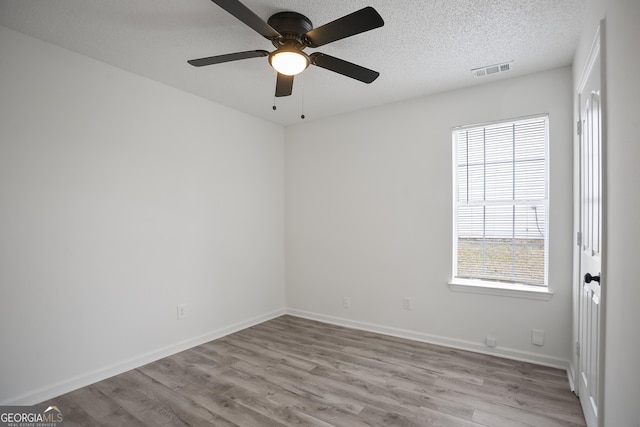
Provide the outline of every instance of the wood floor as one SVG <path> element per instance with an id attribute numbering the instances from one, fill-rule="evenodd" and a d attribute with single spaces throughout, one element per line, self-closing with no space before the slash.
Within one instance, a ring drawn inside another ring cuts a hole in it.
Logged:
<path id="1" fill-rule="evenodd" d="M 570 391 L 565 371 L 325 324 L 290 316 L 283 316 L 177 354 L 45 402 L 58 405 L 63 410 L 66 426 L 294 426 L 536 426 L 585 426 L 578 398 Z"/>

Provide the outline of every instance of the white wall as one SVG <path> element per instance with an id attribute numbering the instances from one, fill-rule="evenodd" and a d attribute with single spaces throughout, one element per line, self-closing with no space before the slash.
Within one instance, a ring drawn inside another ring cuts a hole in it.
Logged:
<path id="1" fill-rule="evenodd" d="M 286 241 L 287 307 L 292 313 L 325 320 L 488 352 L 484 338 L 491 333 L 499 340 L 495 353 L 566 367 L 571 351 L 572 196 L 572 96 L 570 67 L 502 81 L 286 128 Z M 549 284 L 555 294 L 549 302 L 506 297 L 453 292 L 447 284 L 451 277 L 452 227 L 452 188 L 451 129 L 455 126 L 549 112 L 550 119 L 550 259 Z M 546 331 L 546 344 L 541 348 L 530 343 L 533 328 Z M 403 309 L 403 296 L 412 297 L 414 308 L 408 311 Z M 343 296 L 351 297 L 351 309 L 342 308 Z"/>
<path id="2" fill-rule="evenodd" d="M 268 123 L 0 27 L 0 404 L 35 402 L 284 312 L 284 128 Z M 176 304 L 187 303 L 188 319 L 176 321 Z"/>
<path id="3" fill-rule="evenodd" d="M 640 210 L 640 168 L 638 164 L 640 157 L 640 109 L 638 105 L 640 98 L 640 57 L 637 53 L 640 40 L 640 3 L 636 0 L 590 0 L 579 46 L 574 62 L 574 82 L 577 83 L 600 20 L 605 18 L 606 24 L 604 43 L 605 67 L 604 85 L 607 111 L 605 120 L 607 144 L 605 151 L 606 184 L 605 205 L 607 216 L 604 227 L 606 235 L 605 248 L 606 263 L 603 267 L 603 301 L 606 315 L 604 375 L 604 404 L 601 415 L 602 425 L 615 427 L 640 426 L 640 339 L 638 333 L 640 322 L 640 287 L 638 283 L 638 269 L 640 230 L 637 217 Z"/>

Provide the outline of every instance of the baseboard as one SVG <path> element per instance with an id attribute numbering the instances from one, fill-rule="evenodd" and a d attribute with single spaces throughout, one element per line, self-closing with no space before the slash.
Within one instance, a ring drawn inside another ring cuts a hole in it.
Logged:
<path id="1" fill-rule="evenodd" d="M 22 395 L 14 397 L 0 403 L 0 406 L 17 405 L 33 405 L 46 400 L 54 398 L 77 389 L 128 371 L 188 349 L 225 336 L 280 316 L 286 313 L 284 309 L 274 311 L 223 327 L 202 335 L 184 340 L 126 360 L 105 367 L 91 372 L 85 373 L 59 383 L 49 385 Z"/>
<path id="2" fill-rule="evenodd" d="M 331 316 L 295 309 L 287 308 L 285 313 L 294 316 L 336 325 L 408 339 L 433 344 L 500 357 L 566 370 L 569 368 L 569 361 L 565 359 L 509 348 L 500 347 L 492 348 L 487 347 L 483 344 L 475 342 L 440 336 L 364 322 Z"/>

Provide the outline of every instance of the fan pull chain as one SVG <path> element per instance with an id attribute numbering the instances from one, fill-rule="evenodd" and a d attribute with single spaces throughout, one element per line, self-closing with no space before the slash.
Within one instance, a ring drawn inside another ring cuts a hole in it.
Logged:
<path id="1" fill-rule="evenodd" d="M 273 106 L 272 108 L 274 111 L 277 110 L 276 103 L 276 99 L 275 90 L 274 88 Z M 274 73 L 276 81 L 275 86 L 277 89 L 277 73 L 278 72 Z"/>
<path id="2" fill-rule="evenodd" d="M 301 119 L 305 119 L 304 110 L 304 73 L 303 73 L 300 75 L 301 79 L 301 87 L 302 95 L 301 104 L 302 102 L 301 111 L 302 109 Z"/>

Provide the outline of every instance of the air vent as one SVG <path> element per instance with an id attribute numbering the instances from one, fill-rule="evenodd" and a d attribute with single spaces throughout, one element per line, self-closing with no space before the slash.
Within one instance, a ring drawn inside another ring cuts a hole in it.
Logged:
<path id="1" fill-rule="evenodd" d="M 476 78 L 485 77 L 491 75 L 509 71 L 513 68 L 513 61 L 510 62 L 488 66 L 474 69 L 471 70 L 472 75 Z"/>

